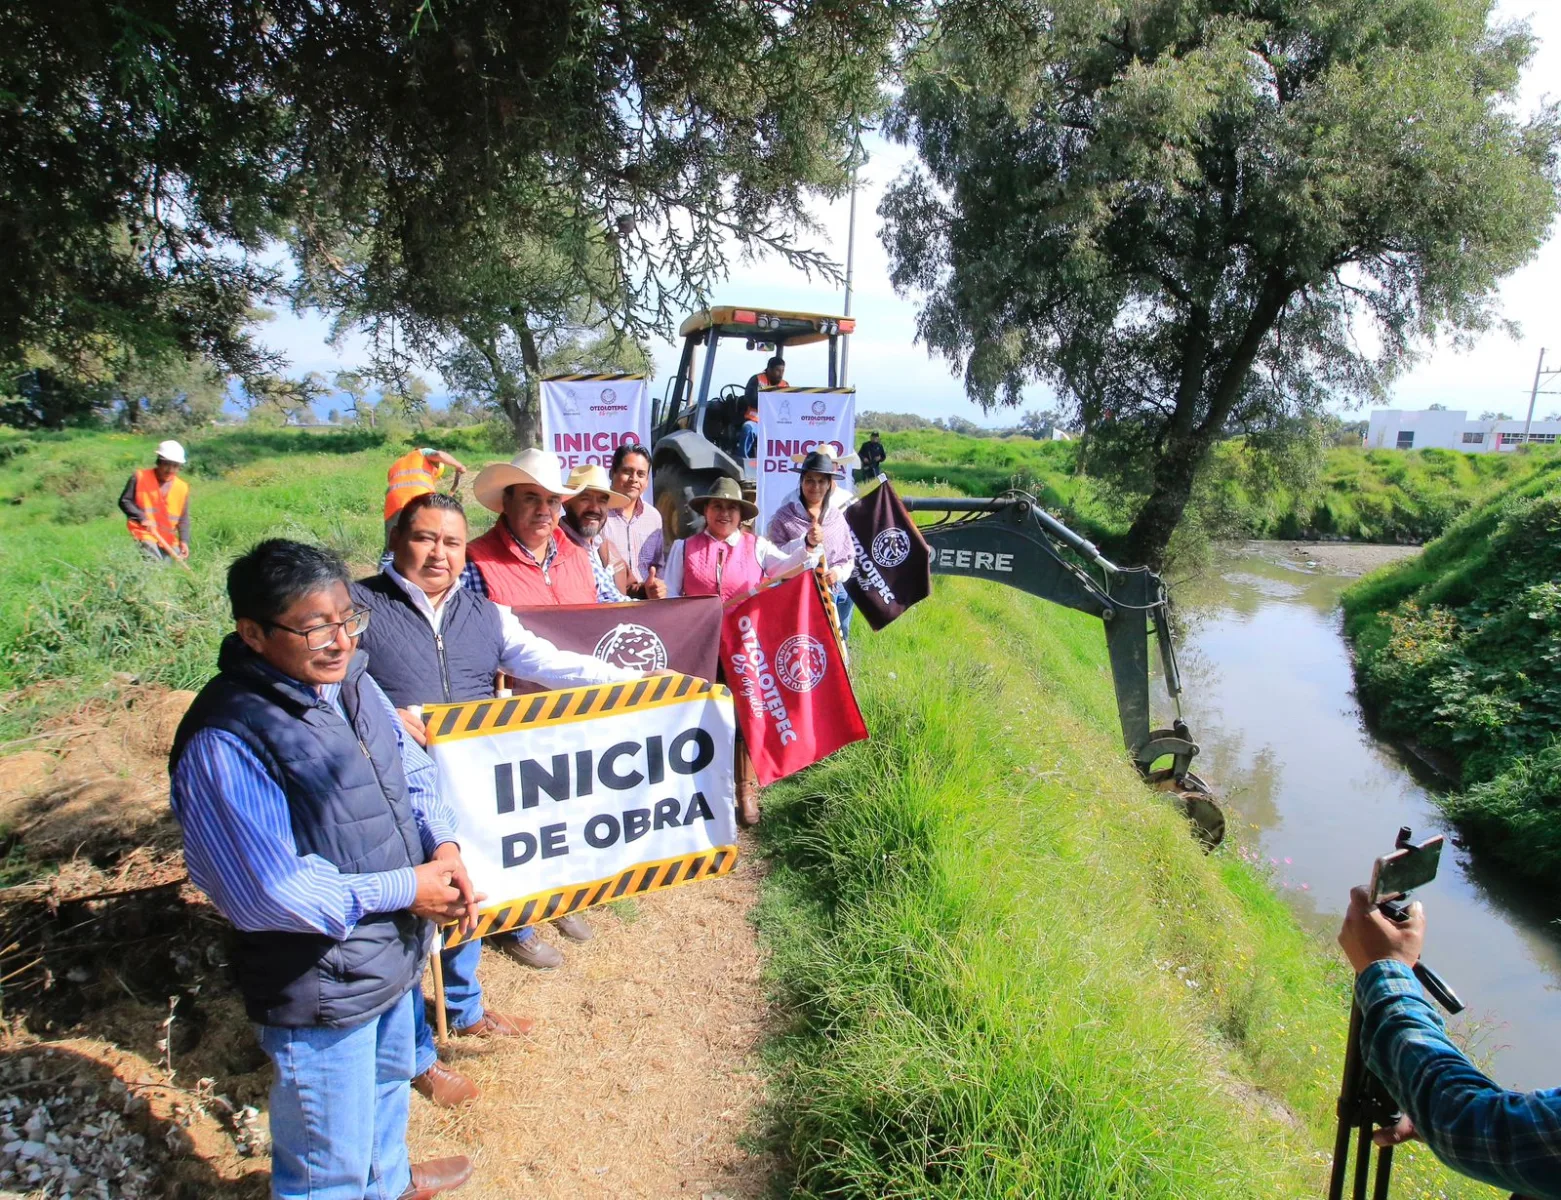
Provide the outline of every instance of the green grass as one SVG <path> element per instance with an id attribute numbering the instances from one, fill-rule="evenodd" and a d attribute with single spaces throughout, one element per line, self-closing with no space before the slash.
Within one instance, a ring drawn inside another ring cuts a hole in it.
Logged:
<path id="1" fill-rule="evenodd" d="M 1336 952 L 1305 935 L 1268 884 L 1229 849 L 1204 857 L 1177 816 L 1138 782 L 1121 749 L 1099 623 L 985 583 L 939 579 L 935 597 L 880 635 L 855 639 L 853 676 L 873 738 L 768 791 L 761 837 L 773 864 L 759 921 L 772 950 L 771 977 L 788 1028 L 774 1048 L 779 1074 L 772 1117 L 790 1194 L 799 1197 L 1297 1197 L 1321 1194 L 1348 1008 L 1345 974 Z M 1395 1196 L 1488 1195 L 1450 1177 L 1418 1146 L 1399 1160 Z"/>
<path id="2" fill-rule="evenodd" d="M 1354 640 L 1360 696 L 1386 733 L 1437 751 L 1460 774 L 1461 789 L 1441 797 L 1442 805 L 1474 845 L 1518 875 L 1548 887 L 1561 869 L 1561 550 L 1561 461 L 1547 456 L 1525 474 L 1516 475 L 1416 556 L 1366 577 L 1345 593 L 1346 634 Z"/>
<path id="3" fill-rule="evenodd" d="M 359 568 L 376 561 L 383 541 L 382 507 L 386 466 L 399 448 L 375 433 L 237 430 L 194 435 L 186 440 L 191 500 L 192 571 L 147 565 L 136 551 L 116 503 L 130 472 L 151 462 L 157 438 L 104 432 L 0 437 L 0 456 L 6 467 L 0 488 L 6 530 L 0 541 L 0 575 L 8 582 L 0 597 L 0 740 L 23 736 L 40 717 L 88 692 L 112 686 L 117 673 L 175 687 L 192 687 L 209 677 L 221 635 L 228 625 L 224 575 L 231 560 L 265 536 L 289 536 L 326 543 Z M 440 443 L 482 456 L 481 433 L 440 431 Z M 35 687 L 69 680 L 71 688 Z"/>

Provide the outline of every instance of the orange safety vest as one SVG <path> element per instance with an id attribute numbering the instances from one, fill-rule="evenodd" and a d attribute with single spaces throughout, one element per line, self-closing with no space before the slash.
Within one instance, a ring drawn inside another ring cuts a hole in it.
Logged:
<path id="1" fill-rule="evenodd" d="M 142 468 L 135 473 L 135 503 L 151 520 L 154 526 L 170 548 L 178 546 L 177 525 L 187 508 L 188 484 L 178 476 L 174 476 L 165 495 L 154 468 Z M 155 546 L 158 540 L 141 524 L 127 518 L 127 527 L 133 538 Z"/>
<path id="2" fill-rule="evenodd" d="M 387 489 L 384 507 L 384 519 L 387 521 L 394 517 L 415 497 L 435 490 L 435 482 L 443 472 L 443 465 L 431 464 L 419 448 L 404 455 L 393 462 L 387 473 Z"/>

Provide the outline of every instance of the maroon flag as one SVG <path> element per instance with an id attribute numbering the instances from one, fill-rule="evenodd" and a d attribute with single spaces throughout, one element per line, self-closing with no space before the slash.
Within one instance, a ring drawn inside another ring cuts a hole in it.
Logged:
<path id="1" fill-rule="evenodd" d="M 869 736 L 853 693 L 826 599 L 815 572 L 806 572 L 761 589 L 727 606 L 720 639 L 727 684 L 733 692 L 737 720 L 761 783 L 768 784 L 799 771 L 848 744 Z"/>
<path id="2" fill-rule="evenodd" d="M 880 630 L 931 592 L 931 551 L 886 477 L 878 488 L 847 507 L 843 513 L 855 546 L 855 566 L 845 588 L 874 631 Z"/>
<path id="3" fill-rule="evenodd" d="M 712 681 L 716 677 L 720 644 L 721 605 L 718 597 L 689 597 L 635 603 L 516 607 L 512 609 L 523 626 L 562 649 L 584 653 L 619 666 L 645 672 L 666 669 Z M 515 692 L 526 693 L 544 690 L 524 681 L 516 681 Z"/>

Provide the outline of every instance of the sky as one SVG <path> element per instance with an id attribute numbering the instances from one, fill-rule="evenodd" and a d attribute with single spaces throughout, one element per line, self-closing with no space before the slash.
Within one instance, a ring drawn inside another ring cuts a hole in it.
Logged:
<path id="1" fill-rule="evenodd" d="M 945 360 L 931 358 L 915 338 L 917 299 L 897 296 L 890 283 L 888 258 L 879 237 L 878 204 L 886 188 L 914 159 L 913 151 L 873 138 L 866 144 L 870 158 L 859 174 L 851 312 L 859 330 L 851 339 L 849 380 L 858 390 L 857 410 L 908 412 L 930 418 L 959 416 L 987 425 L 1012 425 L 1018 417 L 1012 409 L 986 414 L 965 397 L 961 380 Z M 1417 410 L 1436 403 L 1476 415 L 1489 409 L 1524 415 L 1541 347 L 1547 347 L 1547 365 L 1561 367 L 1561 238 L 1553 235 L 1533 261 L 1503 281 L 1497 306 L 1502 317 L 1520 326 L 1517 338 L 1494 330 L 1465 351 L 1449 344 L 1423 347 L 1420 362 L 1396 382 L 1390 406 Z M 803 275 L 771 258 L 755 263 L 735 263 L 728 279 L 711 288 L 712 302 L 831 313 L 843 312 L 843 289 Z M 349 341 L 338 349 L 327 344 L 328 322 L 319 315 L 280 312 L 259 330 L 259 340 L 289 359 L 289 375 L 319 370 L 327 375 L 362 364 L 361 344 Z M 1561 96 L 1561 0 L 1506 0 L 1497 8 L 1500 19 L 1527 19 L 1540 44 L 1525 79 L 1521 106 L 1528 113 L 1543 99 Z M 842 265 L 847 257 L 849 201 L 843 198 L 811 209 L 821 228 L 816 244 Z M 795 350 L 787 380 L 798 386 L 826 382 L 826 362 L 822 348 Z M 765 355 L 723 343 L 720 374 L 740 383 L 762 366 Z M 676 367 L 679 345 L 670 341 L 654 344 L 657 395 Z M 1538 397 L 1537 414 L 1561 410 L 1561 375 L 1542 386 L 1557 394 Z M 1038 387 L 1029 392 L 1036 406 L 1046 406 L 1047 394 Z"/>

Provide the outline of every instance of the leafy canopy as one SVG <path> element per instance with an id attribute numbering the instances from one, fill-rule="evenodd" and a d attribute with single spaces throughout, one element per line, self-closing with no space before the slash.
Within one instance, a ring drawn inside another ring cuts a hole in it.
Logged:
<path id="1" fill-rule="evenodd" d="M 921 164 L 889 191 L 881 208 L 896 287 L 923 295 L 918 332 L 931 350 L 963 368 L 967 392 L 981 405 L 1018 404 L 1026 383 L 1048 382 L 1085 424 L 1097 463 L 1145 498 L 1129 539 L 1147 561 L 1161 557 L 1213 441 L 1234 432 L 1282 438 L 1327 403 L 1376 396 L 1426 338 L 1488 329 L 1497 281 L 1535 253 L 1556 210 L 1557 109 L 1520 119 L 1511 105 L 1533 42 L 1522 26 L 1492 24 L 1493 0 L 1055 0 L 996 0 L 979 6 L 953 6 L 913 58 L 889 130 L 918 149 Z"/>

